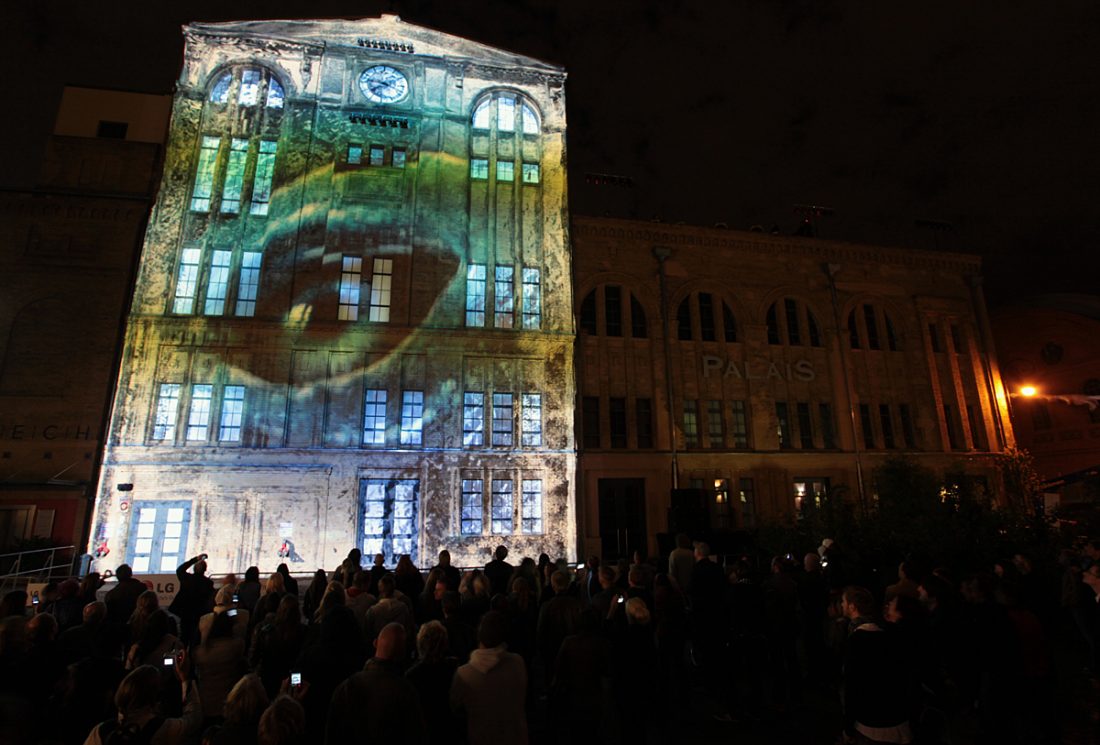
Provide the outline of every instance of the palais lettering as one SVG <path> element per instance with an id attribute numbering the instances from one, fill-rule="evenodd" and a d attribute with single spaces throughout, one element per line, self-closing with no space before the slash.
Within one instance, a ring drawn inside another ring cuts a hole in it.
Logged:
<path id="1" fill-rule="evenodd" d="M 710 378 L 713 374 L 726 378 L 734 378 L 746 380 L 783 380 L 791 382 L 811 382 L 817 377 L 811 360 L 801 359 L 794 362 L 753 362 L 728 359 L 706 354 L 702 358 L 703 378 Z"/>

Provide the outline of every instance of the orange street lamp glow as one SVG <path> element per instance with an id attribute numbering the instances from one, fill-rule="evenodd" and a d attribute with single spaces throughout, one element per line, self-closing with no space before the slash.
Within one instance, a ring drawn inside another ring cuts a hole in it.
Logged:
<path id="1" fill-rule="evenodd" d="M 1026 385 L 1021 387 L 1020 394 L 1026 397 L 1032 397 L 1036 395 L 1037 391 L 1036 387 L 1031 385 Z"/>

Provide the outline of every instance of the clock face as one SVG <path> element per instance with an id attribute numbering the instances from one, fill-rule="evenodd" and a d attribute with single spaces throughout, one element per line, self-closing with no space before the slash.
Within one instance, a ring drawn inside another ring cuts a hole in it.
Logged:
<path id="1" fill-rule="evenodd" d="M 359 77 L 359 87 L 366 98 L 377 103 L 393 103 L 402 100 L 407 97 L 409 90 L 408 81 L 404 74 L 394 68 L 384 65 L 376 65 L 365 70 Z"/>

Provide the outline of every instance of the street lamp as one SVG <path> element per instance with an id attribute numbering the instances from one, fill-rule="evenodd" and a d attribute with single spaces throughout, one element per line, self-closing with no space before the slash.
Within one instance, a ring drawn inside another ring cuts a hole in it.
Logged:
<path id="1" fill-rule="evenodd" d="M 1034 397 L 1038 391 L 1036 387 L 1032 385 L 1025 385 L 1020 388 L 1019 395 L 1029 398 Z"/>

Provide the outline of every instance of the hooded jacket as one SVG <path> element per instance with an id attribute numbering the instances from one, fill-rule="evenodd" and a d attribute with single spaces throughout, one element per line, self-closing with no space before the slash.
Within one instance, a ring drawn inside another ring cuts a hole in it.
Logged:
<path id="1" fill-rule="evenodd" d="M 528 739 L 525 712 L 527 673 L 522 657 L 506 651 L 506 645 L 477 649 L 471 653 L 469 662 L 456 670 L 450 693 L 451 708 L 457 713 L 466 715 L 469 745 L 527 745 Z"/>

